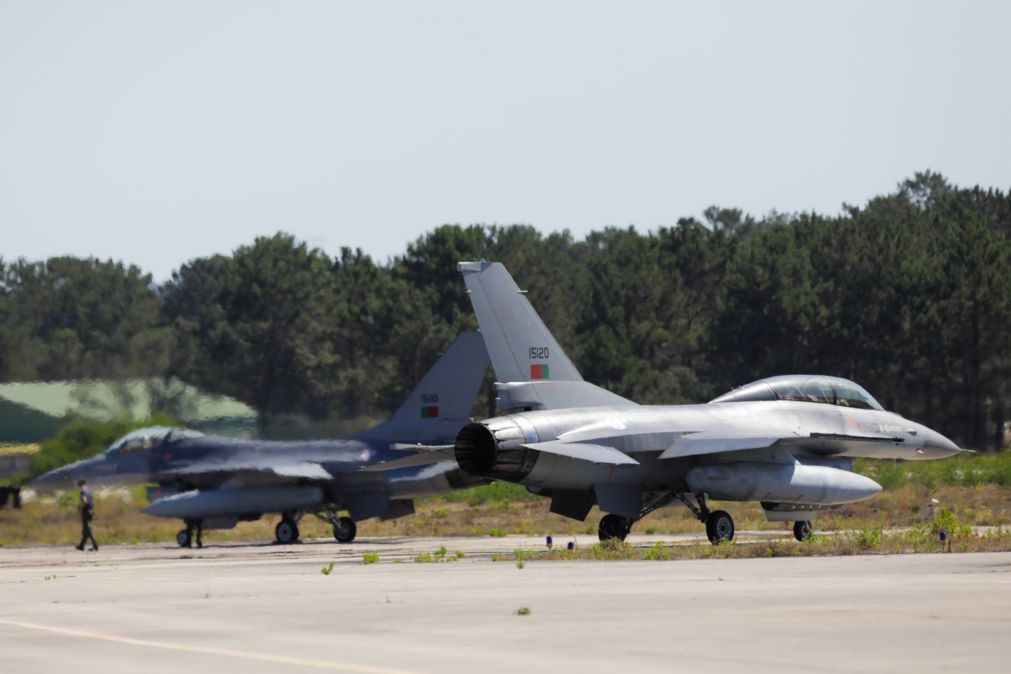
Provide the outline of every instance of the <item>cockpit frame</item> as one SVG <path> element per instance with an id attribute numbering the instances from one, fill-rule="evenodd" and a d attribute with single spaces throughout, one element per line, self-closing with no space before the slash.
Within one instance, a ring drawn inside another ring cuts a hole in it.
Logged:
<path id="1" fill-rule="evenodd" d="M 712 400 L 711 403 L 719 403 L 753 401 L 771 401 L 780 400 L 819 403 L 852 408 L 885 411 L 878 401 L 859 385 L 847 379 L 821 375 L 782 375 L 759 380 L 735 389 Z"/>
<path id="2" fill-rule="evenodd" d="M 106 454 L 112 455 L 156 447 L 186 438 L 202 437 L 204 434 L 197 431 L 182 428 L 159 426 L 151 426 L 131 431 L 117 440 L 106 450 Z"/>

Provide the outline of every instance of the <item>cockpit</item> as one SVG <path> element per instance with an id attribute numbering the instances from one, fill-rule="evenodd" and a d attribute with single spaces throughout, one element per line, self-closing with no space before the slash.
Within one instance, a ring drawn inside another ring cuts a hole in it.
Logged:
<path id="1" fill-rule="evenodd" d="M 772 401 L 779 400 L 813 402 L 860 409 L 870 409 L 884 411 L 883 407 L 863 388 L 851 381 L 838 377 L 803 375 L 784 375 L 759 380 L 735 389 L 712 400 L 711 403 L 754 401 Z"/>
<path id="2" fill-rule="evenodd" d="M 114 442 L 107 450 L 106 454 L 114 454 L 156 447 L 186 438 L 194 438 L 204 436 L 200 432 L 187 429 L 157 426 L 139 429 L 131 432 Z"/>

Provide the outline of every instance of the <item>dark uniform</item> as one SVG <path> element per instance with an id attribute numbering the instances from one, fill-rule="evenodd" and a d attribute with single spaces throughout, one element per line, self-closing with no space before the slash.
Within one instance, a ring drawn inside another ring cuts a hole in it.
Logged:
<path id="1" fill-rule="evenodd" d="M 90 490 L 83 481 L 79 483 L 80 491 L 80 497 L 78 507 L 81 516 L 82 528 L 82 535 L 81 542 L 75 547 L 79 550 L 83 550 L 86 542 L 90 539 L 92 546 L 91 550 L 98 550 L 98 546 L 91 530 L 90 524 L 94 514 L 94 501 Z"/>
<path id="2" fill-rule="evenodd" d="M 192 547 L 194 539 L 194 529 L 196 533 L 195 541 L 198 548 L 202 548 L 203 519 L 186 519 L 185 521 L 187 541 L 185 547 Z"/>

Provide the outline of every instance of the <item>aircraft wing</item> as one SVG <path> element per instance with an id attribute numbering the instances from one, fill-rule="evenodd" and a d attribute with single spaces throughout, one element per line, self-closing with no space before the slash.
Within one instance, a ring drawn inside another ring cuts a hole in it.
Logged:
<path id="1" fill-rule="evenodd" d="M 188 465 L 180 469 L 171 471 L 175 475 L 194 477 L 205 475 L 219 475 L 223 473 L 238 474 L 249 474 L 256 473 L 294 480 L 326 481 L 333 479 L 332 475 L 317 462 L 307 461 L 295 461 L 279 462 L 274 460 L 268 461 L 229 461 L 202 461 Z"/>
<path id="2" fill-rule="evenodd" d="M 660 454 L 660 459 L 669 459 L 729 452 L 769 448 L 781 441 L 783 437 L 755 435 L 751 436 L 722 435 L 707 433 L 693 433 L 682 436 Z"/>

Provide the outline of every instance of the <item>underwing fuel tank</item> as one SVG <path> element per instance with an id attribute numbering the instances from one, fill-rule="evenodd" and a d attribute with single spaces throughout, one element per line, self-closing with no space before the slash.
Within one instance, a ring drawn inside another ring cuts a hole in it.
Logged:
<path id="1" fill-rule="evenodd" d="M 695 493 L 705 493 L 712 499 L 736 501 L 759 501 L 827 505 L 835 505 L 859 501 L 872 497 L 881 491 L 881 486 L 867 477 L 838 468 L 800 464 L 737 463 L 697 466 L 691 469 L 687 476 L 688 485 Z"/>
<path id="2" fill-rule="evenodd" d="M 145 513 L 159 517 L 187 519 L 270 512 L 281 512 L 301 510 L 317 506 L 323 501 L 323 492 L 319 487 L 298 485 L 278 485 L 225 488 L 207 491 L 186 491 L 156 501 L 144 509 Z"/>

